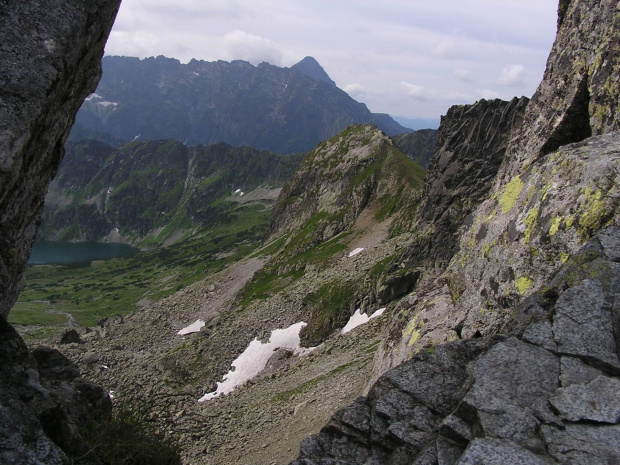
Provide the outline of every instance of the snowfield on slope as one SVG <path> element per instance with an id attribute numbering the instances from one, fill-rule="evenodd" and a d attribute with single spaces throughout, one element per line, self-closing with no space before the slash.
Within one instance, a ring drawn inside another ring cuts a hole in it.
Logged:
<path id="1" fill-rule="evenodd" d="M 372 319 L 376 318 L 382 315 L 387 308 L 382 308 L 377 310 L 370 316 L 365 313 L 361 314 L 361 309 L 357 309 L 356 311 L 350 318 L 346 325 L 342 328 L 341 333 L 343 335 L 349 332 L 357 327 L 367 323 Z"/>
<path id="2" fill-rule="evenodd" d="M 205 322 L 204 321 L 199 319 L 193 323 L 186 327 L 180 330 L 177 334 L 180 335 L 184 335 L 193 333 L 198 332 L 205 326 Z"/>
<path id="3" fill-rule="evenodd" d="M 306 326 L 306 323 L 302 321 L 284 329 L 276 329 L 272 331 L 269 342 L 263 344 L 256 338 L 252 341 L 243 353 L 236 359 L 232 362 L 230 371 L 223 377 L 222 382 L 217 382 L 217 390 L 206 394 L 197 401 L 202 402 L 216 398 L 223 394 L 227 394 L 233 391 L 237 387 L 257 376 L 265 367 L 275 351 L 282 348 L 292 351 L 294 354 L 302 356 L 313 350 L 312 348 L 302 348 L 300 345 L 300 338 L 299 334 L 302 328 Z"/>

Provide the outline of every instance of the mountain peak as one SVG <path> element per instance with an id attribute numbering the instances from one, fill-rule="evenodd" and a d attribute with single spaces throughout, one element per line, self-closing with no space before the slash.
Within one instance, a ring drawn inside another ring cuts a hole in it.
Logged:
<path id="1" fill-rule="evenodd" d="M 319 63 L 312 56 L 307 56 L 299 62 L 291 67 L 291 69 L 295 69 L 314 80 L 320 82 L 324 82 L 329 84 L 335 87 L 336 83 L 332 80 Z"/>

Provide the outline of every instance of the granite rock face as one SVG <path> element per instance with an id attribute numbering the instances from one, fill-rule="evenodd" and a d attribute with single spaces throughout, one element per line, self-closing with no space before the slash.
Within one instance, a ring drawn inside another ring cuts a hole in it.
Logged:
<path id="1" fill-rule="evenodd" d="M 437 148 L 429 165 L 421 201 L 410 229 L 424 231 L 410 246 L 402 259 L 415 267 L 433 260 L 432 266 L 445 268 L 458 247 L 458 230 L 466 217 L 486 198 L 504 158 L 511 133 L 519 127 L 529 100 L 523 97 L 506 102 L 498 99 L 489 101 L 482 100 L 472 105 L 452 106 L 441 120 L 438 137 Z"/>
<path id="2" fill-rule="evenodd" d="M 612 322 L 617 317 L 620 274 L 614 251 L 620 243 L 620 229 L 613 227 L 589 242 L 563 266 L 548 284 L 555 297 L 548 302 L 544 317 L 529 326 L 522 336 L 493 336 L 450 342 L 421 352 L 380 378 L 366 397 L 359 398 L 354 404 L 338 412 L 319 434 L 305 440 L 295 465 L 362 464 L 466 464 L 489 463 L 527 464 L 578 463 L 617 463 L 620 459 L 620 423 L 618 393 L 620 371 L 617 366 L 619 334 Z M 580 322 L 579 339 L 567 344 L 577 333 L 565 320 Z M 597 340 L 612 341 L 613 345 L 603 344 L 606 349 L 592 350 Z M 518 311 L 524 312 L 532 305 L 530 299 L 524 299 Z"/>
<path id="3" fill-rule="evenodd" d="M 405 360 L 421 348 L 457 338 L 468 338 L 502 332 L 514 321 L 515 308 L 523 298 L 534 295 L 553 274 L 592 237 L 607 226 L 620 224 L 618 213 L 619 155 L 620 132 L 614 131 L 615 118 L 587 119 L 593 131 L 580 134 L 570 128 L 570 138 L 556 137 L 562 124 L 578 124 L 580 117 L 570 110 L 569 93 L 578 91 L 573 67 L 581 57 L 588 62 L 588 109 L 605 94 L 605 108 L 613 113 L 620 94 L 607 92 L 615 81 L 612 75 L 603 87 L 592 84 L 608 72 L 608 65 L 617 61 L 620 52 L 612 46 L 617 37 L 617 9 L 609 2 L 574 1 L 561 3 L 562 18 L 543 82 L 525 110 L 522 123 L 512 127 L 502 163 L 484 198 L 467 215 L 455 216 L 451 224 L 454 231 L 452 246 L 443 248 L 443 256 L 428 246 L 434 239 L 433 221 L 426 234 L 422 231 L 409 247 L 408 259 L 400 262 L 411 267 L 423 265 L 431 271 L 419 282 L 414 305 L 406 306 L 394 321 L 392 332 L 377 363 L 377 375 Z M 431 197 L 434 175 L 428 178 L 422 205 Z M 584 48 L 576 38 L 586 33 L 589 46 Z M 457 200 L 466 205 L 474 190 Z M 464 146 L 469 143 L 467 133 L 460 133 Z M 476 153 L 483 159 L 486 153 L 481 147 Z M 569 63 L 563 59 L 569 55 L 575 59 Z M 555 121 L 555 130 L 548 125 L 548 121 Z M 585 49 L 598 51 L 591 56 Z M 554 149 L 542 150 L 543 145 Z"/>
<path id="4" fill-rule="evenodd" d="M 620 18 L 617 2 L 613 0 L 561 0 L 559 4 L 558 30 L 556 39 L 548 60 L 544 77 L 532 99 L 520 130 L 511 141 L 506 162 L 501 171 L 500 179 L 505 182 L 517 174 L 525 167 L 541 157 L 557 150 L 560 146 L 581 141 L 591 136 L 603 134 L 620 129 L 619 94 L 617 71 L 620 64 L 620 54 L 618 53 Z"/>
<path id="5" fill-rule="evenodd" d="M 31 353 L 19 335 L 4 319 L 0 318 L 0 410 L 1 425 L 0 434 L 0 462 L 14 465 L 42 463 L 51 464 L 67 464 L 71 463 L 100 464 L 99 460 L 82 438 L 79 430 L 92 420 L 110 418 L 112 404 L 108 393 L 102 388 L 80 378 L 80 370 L 57 350 L 41 347 Z"/>
<path id="6" fill-rule="evenodd" d="M 45 194 L 64 154 L 63 146 L 76 113 L 86 96 L 95 89 L 100 76 L 103 49 L 121 0 L 67 0 L 62 2 L 54 1 L 32 2 L 11 1 L 0 4 L 0 15 L 3 19 L 0 29 L 0 66 L 3 71 L 0 75 L 0 202 L 0 315 L 6 318 L 22 287 L 23 273 L 41 216 Z"/>
<path id="7" fill-rule="evenodd" d="M 80 431 L 93 418 L 104 419 L 110 415 L 111 403 L 108 394 L 101 388 L 79 378 L 79 369 L 57 351 L 42 347 L 31 353 L 21 338 L 5 320 L 21 289 L 25 267 L 41 216 L 46 190 L 64 155 L 64 143 L 77 111 L 83 100 L 95 87 L 100 76 L 100 62 L 105 43 L 121 0 L 68 0 L 34 2 L 12 1 L 0 3 L 0 15 L 3 19 L 0 28 L 0 153 L 0 361 L 0 462 L 9 464 L 99 464 L 100 460 L 82 438 Z"/>

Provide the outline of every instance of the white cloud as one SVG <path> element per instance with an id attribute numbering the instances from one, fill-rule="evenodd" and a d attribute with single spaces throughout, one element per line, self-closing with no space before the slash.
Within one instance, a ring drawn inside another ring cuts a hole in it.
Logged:
<path id="1" fill-rule="evenodd" d="M 447 59 L 451 60 L 463 57 L 464 53 L 463 49 L 454 39 L 450 38 L 445 38 L 432 49 L 432 53 L 438 57 L 443 59 Z"/>
<path id="2" fill-rule="evenodd" d="M 349 84 L 344 86 L 342 89 L 350 96 L 355 99 L 362 99 L 366 96 L 366 92 L 363 86 L 357 83 L 352 83 L 354 84 Z"/>
<path id="3" fill-rule="evenodd" d="M 472 75 L 470 71 L 466 69 L 460 69 L 460 68 L 454 70 L 453 74 L 458 80 L 466 82 L 472 82 L 473 80 Z"/>
<path id="4" fill-rule="evenodd" d="M 422 86 L 421 86 L 404 81 L 400 82 L 401 87 L 409 97 L 411 97 L 416 100 L 426 101 L 431 99 L 431 91 Z"/>
<path id="5" fill-rule="evenodd" d="M 253 64 L 258 64 L 265 61 L 274 65 L 281 66 L 282 62 L 282 53 L 278 46 L 272 41 L 263 37 L 240 30 L 235 30 L 224 34 L 224 46 L 226 55 L 231 59 L 239 59 L 248 61 Z"/>
<path id="6" fill-rule="evenodd" d="M 514 66 L 514 65 L 509 65 L 503 68 L 499 81 L 500 84 L 510 86 L 522 86 L 526 71 L 525 66 L 519 64 Z"/>

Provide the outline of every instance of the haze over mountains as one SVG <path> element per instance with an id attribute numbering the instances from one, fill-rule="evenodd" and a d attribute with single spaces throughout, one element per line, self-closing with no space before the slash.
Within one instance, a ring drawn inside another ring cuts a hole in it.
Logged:
<path id="1" fill-rule="evenodd" d="M 73 138 L 83 138 L 83 134 L 103 133 L 96 137 L 109 143 L 114 138 L 123 141 L 172 138 L 189 145 L 225 142 L 234 145 L 245 145 L 284 154 L 309 151 L 318 143 L 334 135 L 352 123 L 374 124 L 390 136 L 410 131 L 385 114 L 371 113 L 365 104 L 357 102 L 335 84 L 315 59 L 307 57 L 290 68 L 281 68 L 264 62 L 255 67 L 246 61 L 212 62 L 193 60 L 186 64 L 162 56 L 144 59 L 108 56 L 103 58 L 103 75 L 95 93 L 86 100 L 77 115 Z"/>

